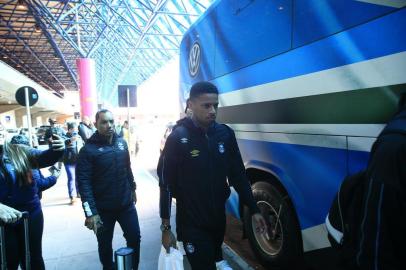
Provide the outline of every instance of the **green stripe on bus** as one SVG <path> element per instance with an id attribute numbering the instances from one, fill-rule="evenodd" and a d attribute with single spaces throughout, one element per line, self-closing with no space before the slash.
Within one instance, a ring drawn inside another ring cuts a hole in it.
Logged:
<path id="1" fill-rule="evenodd" d="M 388 86 L 348 91 L 287 99 L 270 101 L 223 107 L 219 108 L 217 122 L 230 123 L 253 124 L 257 123 L 266 124 L 373 124 L 386 123 L 396 110 L 399 96 L 401 92 L 406 92 L 406 84 Z"/>

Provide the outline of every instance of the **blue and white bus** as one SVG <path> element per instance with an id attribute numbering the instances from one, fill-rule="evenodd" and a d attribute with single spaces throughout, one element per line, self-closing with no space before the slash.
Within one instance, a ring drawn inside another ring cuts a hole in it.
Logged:
<path id="1" fill-rule="evenodd" d="M 207 11 L 185 34 L 180 47 L 180 94 L 183 107 L 191 85 L 195 82 L 205 80 L 213 82 L 220 90 L 218 121 L 230 125 L 235 131 L 255 197 L 271 228 L 268 238 L 256 235 L 234 192 L 229 201 L 228 210 L 244 221 L 246 233 L 257 256 L 263 261 L 272 265 L 287 265 L 305 252 L 328 247 L 324 221 L 330 205 L 342 179 L 347 175 L 358 171 L 365 167 L 371 146 L 386 122 L 395 111 L 399 93 L 406 88 L 406 0 L 218 0 Z"/>

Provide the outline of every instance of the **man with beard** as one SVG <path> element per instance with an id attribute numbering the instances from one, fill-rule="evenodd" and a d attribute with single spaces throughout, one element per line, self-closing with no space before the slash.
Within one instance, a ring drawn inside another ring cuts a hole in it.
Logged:
<path id="1" fill-rule="evenodd" d="M 135 190 L 136 186 L 132 172 L 127 144 L 123 139 L 118 137 L 114 130 L 114 122 L 112 113 L 107 110 L 102 110 L 96 113 L 96 126 L 97 130 L 88 140 L 84 147 L 81 149 L 76 167 L 76 175 L 86 218 L 85 224 L 87 228 L 93 230 L 96 235 L 98 242 L 99 257 L 104 270 L 114 269 L 113 262 L 112 241 L 115 223 L 118 222 L 122 229 L 127 242 L 127 246 L 134 249 L 135 253 L 133 259 L 133 268 L 137 270 L 139 261 L 140 239 L 140 232 L 137 212 L 135 207 L 136 197 Z"/>

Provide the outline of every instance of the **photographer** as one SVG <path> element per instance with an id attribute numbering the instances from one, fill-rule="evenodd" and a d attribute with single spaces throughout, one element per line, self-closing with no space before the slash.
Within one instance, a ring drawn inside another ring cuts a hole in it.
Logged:
<path id="1" fill-rule="evenodd" d="M 32 169 L 46 167 L 55 163 L 62 155 L 65 147 L 62 138 L 55 134 L 50 150 L 41 151 L 27 147 L 21 144 L 14 144 L 6 143 L 0 153 L 0 218 L 3 222 L 7 223 L 5 227 L 5 238 L 7 262 L 7 268 L 12 270 L 17 269 L 19 265 L 24 265 L 25 254 L 24 253 L 24 225 L 19 221 L 22 211 L 28 211 L 29 215 L 29 234 L 31 261 L 31 269 L 45 269 L 44 262 L 42 256 L 42 237 L 44 220 L 40 202 L 38 195 L 38 186 L 32 175 Z"/>
<path id="2" fill-rule="evenodd" d="M 44 177 L 40 170 L 36 168 L 31 169 L 32 177 L 32 178 L 36 185 L 37 186 L 39 199 L 41 200 L 42 196 L 42 192 L 46 190 L 55 185 L 60 174 L 60 170 L 59 170 L 53 166 L 50 168 L 51 175 L 47 177 Z M 13 136 L 10 142 L 12 144 L 25 146 L 30 147 L 29 140 L 27 136 L 23 135 L 16 135 L 14 136 Z"/>

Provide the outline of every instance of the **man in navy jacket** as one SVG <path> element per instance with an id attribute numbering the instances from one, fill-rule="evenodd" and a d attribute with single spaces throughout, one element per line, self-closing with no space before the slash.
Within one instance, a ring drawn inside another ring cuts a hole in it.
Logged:
<path id="1" fill-rule="evenodd" d="M 127 245 L 135 250 L 133 265 L 137 270 L 139 260 L 140 238 L 140 232 L 137 212 L 135 208 L 136 197 L 135 192 L 136 187 L 132 173 L 127 143 L 123 139 L 118 137 L 114 131 L 114 122 L 112 113 L 107 110 L 102 110 L 96 113 L 96 126 L 97 130 L 89 139 L 85 145 L 80 151 L 76 169 L 76 177 L 78 182 L 82 203 L 86 218 L 85 225 L 95 232 L 98 242 L 99 257 L 104 269 L 113 269 L 113 264 L 112 241 L 115 223 L 119 223 L 123 231 L 127 241 Z"/>
<path id="2" fill-rule="evenodd" d="M 395 270 L 406 269 L 406 261 L 404 256 L 406 237 L 406 119 L 406 92 L 400 98 L 398 111 L 392 120 L 390 120 L 379 136 L 372 150 L 367 172 L 369 179 L 364 201 L 365 202 L 360 233 L 360 238 L 357 252 L 356 261 L 357 269 L 367 270 L 368 269 L 383 270 L 388 269 Z"/>
<path id="3" fill-rule="evenodd" d="M 230 184 L 234 187 L 238 193 L 242 202 L 249 207 L 258 231 L 266 232 L 266 223 L 259 210 L 253 196 L 245 171 L 234 133 L 227 125 L 215 123 L 218 103 L 218 91 L 215 85 L 208 82 L 200 82 L 192 85 L 188 105 L 193 113 L 191 117 L 187 117 L 179 121 L 167 139 L 158 166 L 158 170 L 160 189 L 160 215 L 162 219 L 162 244 L 167 249 L 175 244 L 175 239 L 171 231 L 171 227 L 169 221 L 172 196 L 176 198 L 177 202 L 176 222 L 178 239 L 183 241 L 186 253 L 193 270 L 231 269 L 222 258 L 221 246 L 223 242 L 225 230 L 225 203 L 230 194 Z"/>

